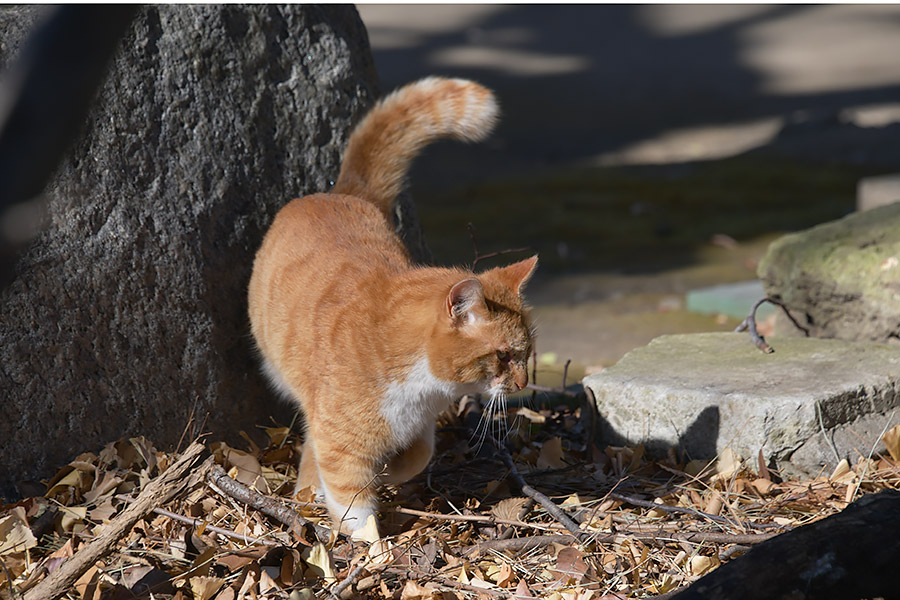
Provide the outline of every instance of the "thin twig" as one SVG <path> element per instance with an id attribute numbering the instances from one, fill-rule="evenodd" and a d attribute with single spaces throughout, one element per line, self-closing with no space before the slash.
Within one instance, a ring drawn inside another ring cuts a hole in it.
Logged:
<path id="1" fill-rule="evenodd" d="M 572 361 L 571 359 L 567 359 L 563 370 L 561 387 L 565 391 L 566 387 L 568 371 L 569 367 Z"/>
<path id="2" fill-rule="evenodd" d="M 362 573 L 366 568 L 366 564 L 362 563 L 353 569 L 344 580 L 337 584 L 330 592 L 331 597 L 337 600 L 341 600 L 341 595 Z"/>
<path id="3" fill-rule="evenodd" d="M 773 353 L 774 349 L 765 341 L 765 338 L 758 333 L 756 323 L 756 311 L 765 301 L 780 307 L 792 323 L 808 337 L 810 333 L 808 328 L 802 326 L 797 321 L 790 313 L 786 306 L 781 302 L 772 298 L 767 296 L 757 301 L 751 309 L 750 313 L 737 327 L 734 332 L 739 333 L 744 331 L 748 331 L 754 344 L 765 353 Z"/>
<path id="4" fill-rule="evenodd" d="M 397 574 L 404 578 L 415 580 L 434 580 L 445 586 L 479 595 L 488 595 L 497 598 L 510 598 L 510 593 L 491 587 L 482 587 L 462 583 L 454 579 L 435 573 L 422 573 L 413 571 L 411 572 L 406 568 L 402 568 L 393 567 L 386 570 Z"/>
<path id="5" fill-rule="evenodd" d="M 478 262 L 482 260 L 508 254 L 531 251 L 531 248 L 527 247 L 503 250 L 482 255 L 479 251 L 476 234 L 476 229 L 473 223 L 469 222 L 467 226 L 473 246 L 475 256 L 470 270 L 474 271 Z"/>
<path id="6" fill-rule="evenodd" d="M 750 534 L 732 534 L 717 532 L 671 532 L 662 530 L 657 532 L 639 532 L 624 530 L 608 533 L 596 532 L 590 536 L 589 541 L 600 543 L 612 543 L 623 538 L 660 545 L 676 542 L 753 545 L 763 542 L 779 534 L 776 533 Z M 570 544 L 577 541 L 574 536 L 565 534 L 534 536 L 509 539 L 498 539 L 483 541 L 462 551 L 468 556 L 474 553 L 483 554 L 490 551 L 510 551 L 521 553 L 555 543 Z"/>
<path id="7" fill-rule="evenodd" d="M 854 501 L 865 478 L 870 463 L 874 454 L 877 444 L 881 441 L 888 429 L 893 419 L 895 411 L 892 411 L 886 422 L 884 427 L 880 435 L 874 441 L 862 471 L 859 476 L 859 480 L 851 496 L 851 502 Z"/>
<path id="8" fill-rule="evenodd" d="M 14 581 L 5 563 L 0 556 L 0 566 L 2 569 L 8 582 L 12 599 L 17 600 L 21 595 L 18 590 L 14 584 Z"/>
<path id="9" fill-rule="evenodd" d="M 280 543 L 244 534 L 210 525 L 204 519 L 187 517 L 161 508 L 155 508 L 151 511 L 158 515 L 166 517 L 192 526 L 198 528 L 205 525 L 204 530 L 247 543 L 255 543 L 273 547 L 285 545 Z M 129 503 L 133 503 L 137 500 L 131 497 L 119 494 L 114 497 Z"/>
<path id="10" fill-rule="evenodd" d="M 543 507 L 552 516 L 577 538 L 581 539 L 586 537 L 586 532 L 580 530 L 578 524 L 567 515 L 564 510 L 559 507 L 547 496 L 531 487 L 525 480 L 516 467 L 507 449 L 491 435 L 489 435 L 490 440 L 497 450 L 513 477 L 519 485 L 525 495 L 533 499 Z"/>
<path id="11" fill-rule="evenodd" d="M 756 523 L 747 521 L 737 521 L 723 517 L 703 512 L 693 508 L 667 505 L 641 499 L 621 493 L 611 492 L 607 497 L 627 503 L 632 505 L 650 509 L 660 510 L 666 512 L 688 514 L 700 517 L 720 523 L 736 526 L 742 526 L 754 529 L 781 529 L 788 530 L 792 528 L 775 524 Z"/>
<path id="12" fill-rule="evenodd" d="M 400 507 L 395 507 L 391 509 L 393 512 L 437 520 L 464 522 L 471 522 L 484 523 L 494 525 L 498 524 L 507 525 L 514 527 L 526 527 L 534 529 L 541 529 L 545 530 L 550 528 L 537 524 L 531 524 L 520 520 L 512 520 L 483 515 L 453 515 L 433 513 Z"/>
<path id="13" fill-rule="evenodd" d="M 820 401 L 817 399 L 815 402 L 817 418 L 819 423 L 821 432 L 823 437 L 829 444 L 829 446 L 832 451 L 836 461 L 835 466 L 841 462 L 841 458 L 833 439 L 828 436 L 826 430 L 823 419 Z"/>

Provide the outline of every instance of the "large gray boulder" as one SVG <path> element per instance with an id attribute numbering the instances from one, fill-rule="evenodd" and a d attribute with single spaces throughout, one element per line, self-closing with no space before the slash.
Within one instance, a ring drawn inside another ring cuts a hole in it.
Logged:
<path id="1" fill-rule="evenodd" d="M 291 409 L 277 405 L 259 375 L 246 316 L 246 288 L 255 251 L 275 213 L 291 198 L 328 188 L 336 176 L 349 127 L 375 99 L 377 82 L 365 30 L 353 6 L 169 6 L 143 8 L 123 41 L 79 140 L 46 190 L 48 217 L 45 230 L 20 258 L 16 279 L 3 291 L 0 318 L 0 386 L 5 415 L 0 424 L 0 495 L 14 494 L 14 482 L 46 476 L 78 454 L 124 436 L 144 434 L 160 445 L 177 443 L 191 416 L 218 435 L 254 429 L 276 411 L 284 419 Z M 7 64 L 27 32 L 12 25 L 33 23 L 35 8 L 10 11 L 0 50 L 0 64 Z M 406 211 L 404 232 L 422 253 L 414 215 Z"/>
<path id="2" fill-rule="evenodd" d="M 842 219 L 783 237 L 773 243 L 759 265 L 758 272 L 768 295 L 784 302 L 795 316 L 811 330 L 811 336 L 892 343 L 900 342 L 900 202 L 851 215 Z M 778 321 L 778 333 L 790 334 L 793 329 L 789 323 Z"/>

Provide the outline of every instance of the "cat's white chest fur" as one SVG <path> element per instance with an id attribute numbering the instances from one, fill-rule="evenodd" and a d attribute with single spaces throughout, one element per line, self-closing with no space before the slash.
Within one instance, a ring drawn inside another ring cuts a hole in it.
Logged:
<path id="1" fill-rule="evenodd" d="M 388 422 L 394 435 L 394 439 L 400 449 L 407 447 L 428 428 L 433 428 L 436 418 L 440 412 L 447 408 L 452 400 L 464 394 L 471 386 L 440 380 L 432 374 L 427 357 L 423 357 L 416 362 L 403 381 L 390 383 L 386 391 L 381 405 L 382 414 Z"/>

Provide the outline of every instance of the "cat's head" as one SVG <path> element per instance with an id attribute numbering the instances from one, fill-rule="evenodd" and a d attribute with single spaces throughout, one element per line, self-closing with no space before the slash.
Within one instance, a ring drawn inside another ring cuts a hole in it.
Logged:
<path id="1" fill-rule="evenodd" d="M 522 296 L 523 288 L 532 275 L 537 265 L 537 255 L 519 262 L 459 279 L 447 293 L 436 334 L 429 345 L 429 361 L 436 376 L 445 380 L 476 385 L 481 391 L 494 395 L 506 395 L 523 389 L 528 383 L 527 363 L 533 348 L 533 329 L 529 316 L 529 309 Z"/>

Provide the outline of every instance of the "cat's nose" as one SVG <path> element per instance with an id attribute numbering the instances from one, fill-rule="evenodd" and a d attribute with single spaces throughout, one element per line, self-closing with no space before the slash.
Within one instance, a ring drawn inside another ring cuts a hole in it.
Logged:
<path id="1" fill-rule="evenodd" d="M 528 383 L 528 377 L 527 368 L 523 369 L 517 370 L 514 377 L 514 383 L 516 387 L 516 391 L 519 391 L 525 388 Z"/>

